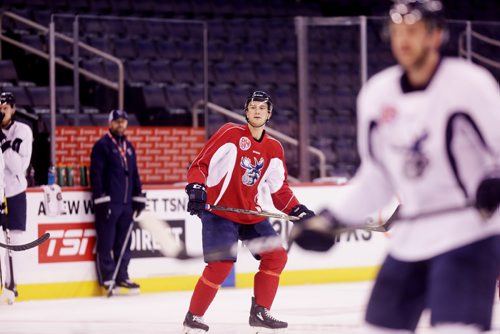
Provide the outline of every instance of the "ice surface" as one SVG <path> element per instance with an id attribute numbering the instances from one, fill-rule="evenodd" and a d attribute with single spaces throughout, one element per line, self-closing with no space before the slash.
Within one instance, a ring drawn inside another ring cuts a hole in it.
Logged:
<path id="1" fill-rule="evenodd" d="M 191 292 L 170 292 L 166 293 L 144 294 L 136 296 L 116 296 L 109 298 L 101 297 L 75 299 L 19 302 L 11 306 L 0 306 L 0 333 L 17 334 L 131 334 L 181 333 L 183 319 L 189 303 Z M 289 321 L 289 334 L 329 333 L 340 334 L 356 334 L 362 323 L 364 307 L 371 287 L 371 282 L 356 283 L 281 287 L 271 311 L 278 319 Z M 221 289 L 205 316 L 205 321 L 211 326 L 209 333 L 228 334 L 251 333 L 247 324 L 252 292 L 250 289 Z M 421 322 L 417 333 L 424 334 L 430 333 L 428 319 L 425 315 Z M 500 331 L 499 301 L 496 305 L 493 334 Z"/>

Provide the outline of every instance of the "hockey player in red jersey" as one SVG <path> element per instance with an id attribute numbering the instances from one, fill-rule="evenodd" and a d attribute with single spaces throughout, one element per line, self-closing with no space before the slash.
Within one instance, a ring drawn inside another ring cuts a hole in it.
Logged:
<path id="1" fill-rule="evenodd" d="M 216 294 L 218 289 L 232 269 L 236 257 L 229 256 L 209 257 L 210 251 L 231 245 L 240 240 L 250 240 L 255 238 L 273 236 L 277 234 L 266 217 L 218 211 L 214 212 L 205 210 L 205 203 L 249 210 L 259 210 L 263 191 L 269 189 L 275 207 L 282 212 L 299 217 L 314 216 L 313 212 L 297 200 L 287 182 L 287 172 L 282 145 L 275 139 L 267 135 L 264 129 L 272 114 L 273 105 L 269 95 L 261 91 L 255 91 L 246 99 L 245 110 L 247 125 L 240 125 L 229 123 L 222 126 L 206 144 L 191 165 L 187 175 L 189 184 L 185 187 L 189 198 L 187 210 L 190 214 L 200 216 L 202 224 L 202 235 L 206 266 L 195 288 L 184 322 L 184 333 L 190 333 L 208 331 L 209 327 L 204 322 L 202 318 Z M 280 329 L 289 326 L 286 322 L 275 319 L 269 312 L 276 294 L 281 273 L 287 261 L 287 253 L 283 247 L 253 255 L 261 263 L 254 279 L 254 295 L 251 306 L 249 321 L 250 326 L 263 328 Z"/>

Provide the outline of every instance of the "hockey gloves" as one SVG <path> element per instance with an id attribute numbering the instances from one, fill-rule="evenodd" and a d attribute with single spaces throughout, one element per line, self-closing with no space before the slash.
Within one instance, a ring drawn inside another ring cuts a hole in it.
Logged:
<path id="1" fill-rule="evenodd" d="M 492 216 L 498 208 L 500 204 L 500 178 L 496 176 L 492 176 L 486 178 L 481 181 L 476 192 L 476 199 L 475 206 L 483 218 L 488 218 Z"/>
<path id="2" fill-rule="evenodd" d="M 204 184 L 194 183 L 189 183 L 185 189 L 189 199 L 187 207 L 187 211 L 192 215 L 197 215 L 201 218 L 201 213 L 205 210 L 205 206 L 207 199 L 207 195 Z"/>
<path id="3" fill-rule="evenodd" d="M 145 192 L 140 194 L 140 195 L 132 197 L 132 206 L 134 214 L 134 217 L 137 218 L 144 209 L 145 209 L 147 201 Z"/>
<path id="4" fill-rule="evenodd" d="M 335 231 L 343 226 L 333 215 L 330 211 L 325 209 L 317 215 L 301 219 L 295 223 L 290 234 L 290 239 L 302 248 L 308 250 L 319 252 L 326 252 L 336 243 L 337 234 Z"/>
<path id="5" fill-rule="evenodd" d="M 303 220 L 313 217 L 315 214 L 312 210 L 308 209 L 305 205 L 301 204 L 291 210 L 290 215 L 293 216 L 300 218 Z"/>
<path id="6" fill-rule="evenodd" d="M 110 203 L 111 199 L 110 196 L 104 195 L 102 196 L 94 199 L 94 209 L 96 220 L 97 221 L 98 219 L 101 223 L 105 220 L 109 219 L 111 212 Z"/>

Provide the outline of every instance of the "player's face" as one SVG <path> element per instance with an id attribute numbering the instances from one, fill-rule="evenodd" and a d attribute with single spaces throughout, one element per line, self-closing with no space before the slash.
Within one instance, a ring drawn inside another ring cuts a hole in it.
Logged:
<path id="1" fill-rule="evenodd" d="M 270 117 L 270 113 L 268 108 L 268 104 L 266 102 L 258 101 L 251 101 L 248 105 L 246 114 L 249 122 L 252 126 L 257 127 L 263 126 Z"/>
<path id="2" fill-rule="evenodd" d="M 111 132 L 119 136 L 123 136 L 124 134 L 128 124 L 128 120 L 127 120 L 123 118 L 119 118 L 119 119 L 111 121 L 109 124 Z"/>
<path id="3" fill-rule="evenodd" d="M 1 123 L 2 126 L 7 126 L 10 122 L 14 113 L 15 113 L 15 108 L 10 105 L 11 104 L 6 103 L 2 103 L 1 105 L 0 103 L 0 111 L 4 116 Z"/>
<path id="4" fill-rule="evenodd" d="M 420 21 L 413 24 L 408 24 L 404 23 L 398 24 L 391 24 L 389 28 L 392 52 L 400 65 L 405 69 L 418 69 L 426 63 L 431 52 L 437 51 L 439 47 L 438 37 L 438 30 L 434 29 L 430 30 L 425 22 Z"/>

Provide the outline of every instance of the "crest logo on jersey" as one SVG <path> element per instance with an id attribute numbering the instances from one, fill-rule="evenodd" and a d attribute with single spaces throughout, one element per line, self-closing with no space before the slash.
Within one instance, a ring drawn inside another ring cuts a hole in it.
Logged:
<path id="1" fill-rule="evenodd" d="M 392 121 L 396 116 L 397 115 L 397 111 L 394 107 L 390 106 L 384 106 L 380 114 L 379 121 L 380 124 L 388 123 Z"/>
<path id="2" fill-rule="evenodd" d="M 248 150 L 251 146 L 251 142 L 249 138 L 245 137 L 241 137 L 239 141 L 239 145 L 240 149 L 244 151 Z"/>
<path id="3" fill-rule="evenodd" d="M 425 170 L 429 163 L 429 160 L 426 155 L 423 151 L 423 145 L 429 137 L 429 135 L 426 131 L 417 138 L 409 147 L 403 148 L 405 152 L 404 170 L 403 171 L 405 176 L 411 179 L 414 179 L 422 176 Z"/>
<path id="4" fill-rule="evenodd" d="M 254 157 L 255 164 L 252 164 L 251 159 L 247 157 L 242 157 L 240 164 L 240 166 L 247 170 L 242 177 L 242 183 L 248 186 L 253 186 L 261 176 L 261 170 L 264 166 L 264 160 L 262 157 L 259 161 Z"/>

